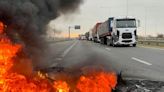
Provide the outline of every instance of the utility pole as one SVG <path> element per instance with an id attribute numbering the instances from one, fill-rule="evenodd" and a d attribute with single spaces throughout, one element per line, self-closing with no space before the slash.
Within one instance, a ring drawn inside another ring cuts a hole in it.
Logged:
<path id="1" fill-rule="evenodd" d="M 126 0 L 126 16 L 128 19 L 129 8 L 128 10 L 129 7 L 128 6 L 129 2 L 130 1 Z"/>
<path id="2" fill-rule="evenodd" d="M 145 7 L 145 39 L 146 41 L 147 31 L 146 33 L 147 29 L 147 7 Z"/>

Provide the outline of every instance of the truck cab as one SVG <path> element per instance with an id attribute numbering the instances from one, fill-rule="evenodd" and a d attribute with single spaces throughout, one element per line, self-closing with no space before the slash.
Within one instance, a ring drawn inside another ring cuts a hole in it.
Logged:
<path id="1" fill-rule="evenodd" d="M 108 36 L 108 37 L 110 40 L 110 42 L 113 46 L 118 45 L 131 45 L 135 47 L 137 43 L 137 23 L 135 18 L 113 18 L 113 20 L 109 20 L 110 22 L 109 21 L 110 25 L 110 28 L 112 32 L 111 31 L 111 36 Z"/>

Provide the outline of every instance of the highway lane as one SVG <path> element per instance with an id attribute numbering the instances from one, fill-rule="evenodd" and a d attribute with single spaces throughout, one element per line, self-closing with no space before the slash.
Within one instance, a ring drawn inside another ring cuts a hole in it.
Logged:
<path id="1" fill-rule="evenodd" d="M 53 59 L 50 63 L 49 61 L 49 67 L 58 66 L 56 65 L 61 66 L 76 69 L 80 69 L 87 66 L 103 66 L 105 69 L 114 71 L 119 72 L 121 71 L 124 77 L 127 78 L 140 78 L 145 79 L 160 80 L 164 81 L 164 50 L 148 48 L 139 47 L 133 48 L 135 47 L 111 47 L 87 41 L 78 41 L 74 40 L 74 41 L 63 42 L 55 44 L 51 44 L 52 53 L 51 54 L 54 60 Z"/>
<path id="2" fill-rule="evenodd" d="M 42 59 L 45 59 L 41 61 L 36 64 L 35 65 L 35 69 L 43 69 L 48 67 L 55 66 L 58 62 L 59 61 L 63 58 L 61 57 L 62 55 L 68 47 L 72 45 L 75 41 L 73 40 L 69 41 L 65 41 L 59 42 L 49 42 L 48 46 L 49 44 L 48 48 L 45 49 L 46 52 L 43 56 L 45 57 Z"/>

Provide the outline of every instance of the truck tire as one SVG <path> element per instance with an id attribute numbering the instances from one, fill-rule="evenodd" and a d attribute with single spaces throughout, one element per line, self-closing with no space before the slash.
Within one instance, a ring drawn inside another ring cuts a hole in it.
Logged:
<path id="1" fill-rule="evenodd" d="M 103 44 L 103 38 L 100 38 L 100 43 Z"/>
<path id="2" fill-rule="evenodd" d="M 133 47 L 136 47 L 136 44 L 133 44 Z"/>
<path id="3" fill-rule="evenodd" d="M 107 45 L 107 40 L 108 40 L 105 36 L 104 38 L 104 44 Z"/>
<path id="4" fill-rule="evenodd" d="M 117 45 L 114 44 L 114 40 L 112 38 L 112 46 L 115 47 Z"/>
<path id="5" fill-rule="evenodd" d="M 107 46 L 110 46 L 110 43 L 107 39 Z"/>
<path id="6" fill-rule="evenodd" d="M 114 44 L 111 46 L 116 47 L 116 45 Z"/>
<path id="7" fill-rule="evenodd" d="M 105 40 L 107 41 L 106 44 L 107 42 L 107 46 L 112 46 L 110 40 L 109 39 Z"/>

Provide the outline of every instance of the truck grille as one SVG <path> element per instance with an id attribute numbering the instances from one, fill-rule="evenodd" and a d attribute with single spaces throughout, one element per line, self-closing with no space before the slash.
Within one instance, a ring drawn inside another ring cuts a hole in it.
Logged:
<path id="1" fill-rule="evenodd" d="M 123 33 L 122 36 L 123 39 L 128 39 L 132 38 L 132 34 L 130 33 Z"/>
<path id="2" fill-rule="evenodd" d="M 124 40 L 122 42 L 128 43 L 133 41 L 131 40 Z"/>

